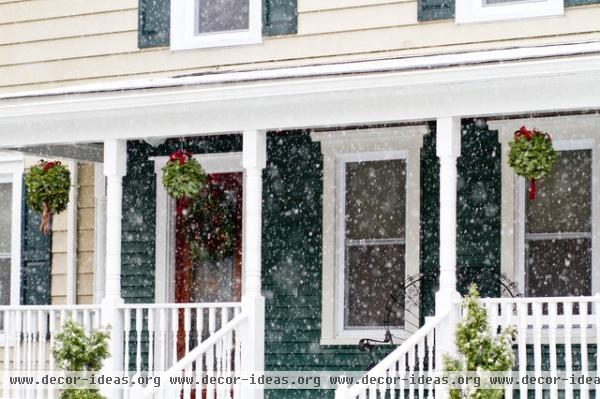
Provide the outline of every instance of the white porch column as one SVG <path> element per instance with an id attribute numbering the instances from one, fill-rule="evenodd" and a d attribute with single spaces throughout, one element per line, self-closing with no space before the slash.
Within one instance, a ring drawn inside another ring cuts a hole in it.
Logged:
<path id="1" fill-rule="evenodd" d="M 262 171 L 266 164 L 266 131 L 243 131 L 243 232 L 243 254 L 242 258 L 244 278 L 243 282 L 242 311 L 248 314 L 248 319 L 242 339 L 242 371 L 246 373 L 262 373 L 264 369 L 264 339 L 265 317 L 265 301 L 261 291 L 261 268 L 262 258 L 261 254 L 262 238 Z M 244 399 L 261 399 L 265 396 L 263 389 L 250 385 L 242 386 Z"/>
<path id="2" fill-rule="evenodd" d="M 123 303 L 121 296 L 121 234 L 122 212 L 122 179 L 126 172 L 127 153 L 125 140 L 109 140 L 104 142 L 104 174 L 106 178 L 106 263 L 105 276 L 106 280 L 105 295 L 102 301 L 102 324 L 111 326 L 111 334 L 109 346 L 110 357 L 104 363 L 104 371 L 109 373 L 123 370 L 123 326 L 122 313 L 117 309 L 118 305 Z M 109 386 L 103 386 L 102 393 L 107 397 L 115 399 L 120 397 L 121 391 L 113 389 Z"/>
<path id="3" fill-rule="evenodd" d="M 437 145 L 436 152 L 440 162 L 440 264 L 439 289 L 436 295 L 436 304 L 435 309 L 436 315 L 442 315 L 450 312 L 450 316 L 438 329 L 443 334 L 436 334 L 436 366 L 440 371 L 443 363 L 442 359 L 444 354 L 454 355 L 456 351 L 454 331 L 460 316 L 460 308 L 456 303 L 461 299 L 456 289 L 456 260 L 457 252 L 456 247 L 457 225 L 457 159 L 460 154 L 461 144 L 461 119 L 457 117 L 446 117 L 437 119 Z M 448 398 L 448 390 L 440 385 L 436 390 L 436 399 L 444 399 Z"/>

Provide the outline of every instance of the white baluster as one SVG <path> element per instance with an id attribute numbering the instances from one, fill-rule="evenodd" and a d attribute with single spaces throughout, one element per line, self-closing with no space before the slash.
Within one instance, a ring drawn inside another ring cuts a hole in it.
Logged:
<path id="1" fill-rule="evenodd" d="M 558 368 L 557 361 L 556 335 L 557 323 L 557 303 L 553 301 L 548 304 L 549 326 L 549 341 L 550 363 L 550 372 L 553 379 L 557 377 L 557 372 Z M 558 399 L 558 384 L 550 384 L 550 399 Z"/>
<path id="2" fill-rule="evenodd" d="M 532 304 L 533 308 L 533 338 L 534 344 L 533 348 L 534 352 L 534 374 L 537 379 L 541 377 L 542 367 L 541 338 L 541 332 L 543 328 L 542 313 L 542 303 L 536 302 Z M 542 384 L 535 384 L 535 399 L 542 399 Z"/>
<path id="3" fill-rule="evenodd" d="M 166 369 L 167 343 L 167 337 L 166 339 L 167 331 L 167 309 L 159 309 L 159 342 L 157 354 L 159 363 L 159 367 L 158 370 L 163 371 Z"/>
<path id="4" fill-rule="evenodd" d="M 175 307 L 176 308 L 171 309 L 171 326 L 172 348 L 172 358 L 171 365 L 176 363 L 178 359 L 177 349 L 178 339 L 179 314 L 179 308 Z"/>
<path id="5" fill-rule="evenodd" d="M 237 327 L 234 331 L 234 366 L 233 364 L 234 375 L 238 376 L 240 375 L 241 355 L 241 340 L 238 334 L 239 330 Z M 240 384 L 234 384 L 234 399 L 240 399 L 241 394 L 240 389 Z"/>
<path id="6" fill-rule="evenodd" d="M 408 352 L 408 373 L 409 377 L 415 374 L 414 372 L 415 370 L 415 348 L 411 347 Z M 414 399 L 414 389 L 415 387 L 411 384 L 410 383 L 409 394 L 409 399 Z"/>
<path id="7" fill-rule="evenodd" d="M 214 376 L 215 364 L 215 347 L 211 346 L 207 351 L 206 360 L 207 374 L 209 379 Z M 208 329 L 209 335 L 214 334 L 215 330 L 215 307 L 210 307 L 208 311 L 209 320 L 208 323 Z M 213 399 L 215 390 L 214 384 L 209 383 L 207 386 L 207 399 Z"/>
<path id="8" fill-rule="evenodd" d="M 399 391 L 399 399 L 404 399 L 405 397 L 405 392 L 406 360 L 406 355 L 402 355 L 399 360 L 398 364 L 398 368 L 400 377 L 399 386 L 400 384 Z M 410 383 L 409 386 L 410 388 Z"/>
<path id="9" fill-rule="evenodd" d="M 123 331 L 124 337 L 124 359 L 123 370 L 125 373 L 125 375 L 129 375 L 128 370 L 129 372 L 130 354 L 130 341 L 131 319 L 131 310 L 127 307 L 124 311 L 124 318 L 123 323 L 124 333 Z"/>
<path id="10" fill-rule="evenodd" d="M 17 310 L 15 313 L 15 327 L 14 331 L 15 353 L 15 357 L 14 362 L 16 372 L 17 371 L 21 370 L 21 351 L 22 343 L 21 339 L 22 331 L 22 311 Z"/>
<path id="11" fill-rule="evenodd" d="M 521 302 L 517 304 L 518 329 L 517 333 L 518 341 L 518 354 L 519 372 L 519 376 L 521 379 L 526 376 L 527 357 L 526 350 L 527 327 L 528 309 L 527 303 Z M 520 384 L 520 398 L 527 398 L 528 384 Z"/>
<path id="12" fill-rule="evenodd" d="M 504 326 L 508 327 L 509 326 L 513 326 L 513 304 L 507 301 L 502 303 L 501 308 L 504 319 Z M 513 395 L 513 388 L 512 384 L 505 384 L 505 399 L 512 399 Z"/>
<path id="13" fill-rule="evenodd" d="M 579 320 L 580 342 L 581 370 L 581 371 L 586 377 L 590 375 L 589 371 L 588 360 L 587 333 L 587 324 L 588 302 L 580 301 L 579 304 Z M 588 384 L 580 384 L 580 399 L 589 399 L 589 388 Z"/>
<path id="14" fill-rule="evenodd" d="M 417 344 L 417 350 L 418 362 L 419 372 L 418 374 L 419 376 L 424 374 L 424 368 L 425 348 L 425 340 L 422 341 Z M 424 395 L 424 384 L 418 384 L 418 397 L 419 399 L 423 399 Z"/>
<path id="15" fill-rule="evenodd" d="M 91 312 L 89 309 L 85 309 L 81 312 L 83 312 L 83 326 L 86 332 L 90 333 L 92 330 L 93 329 L 91 321 Z"/>
<path id="16" fill-rule="evenodd" d="M 155 351 L 154 342 L 155 326 L 154 319 L 155 309 L 149 308 L 147 309 L 148 325 L 148 368 L 149 376 L 153 376 L 154 366 L 154 349 Z"/>
<path id="17" fill-rule="evenodd" d="M 54 337 L 56 329 L 56 321 L 57 315 L 55 310 L 49 310 L 49 327 L 50 343 L 49 341 L 50 348 L 54 348 Z M 56 369 L 55 364 L 55 359 L 51 352 L 49 359 L 49 370 L 53 371 Z M 52 385 L 48 385 L 48 395 L 49 399 L 53 399 L 55 396 L 55 390 Z"/>
<path id="18" fill-rule="evenodd" d="M 185 355 L 189 354 L 190 342 L 191 320 L 191 315 L 190 310 L 191 309 L 186 307 L 184 310 L 184 329 Z"/>
<path id="19" fill-rule="evenodd" d="M 202 338 L 204 323 L 204 308 L 200 307 L 199 307 L 197 308 L 196 309 L 196 327 L 197 341 L 196 345 L 198 345 L 202 342 Z"/>
<path id="20" fill-rule="evenodd" d="M 567 376 L 571 375 L 573 370 L 572 365 L 572 349 L 571 345 L 572 313 L 572 302 L 564 302 L 564 319 L 565 341 L 564 345 L 565 351 L 565 372 Z M 573 386 L 567 383 L 565 386 L 565 399 L 573 399 Z"/>
<path id="21" fill-rule="evenodd" d="M 428 355 L 428 359 L 426 372 L 431 378 L 433 375 L 433 363 L 434 341 L 434 330 L 426 336 L 426 342 Z M 433 380 L 431 379 L 428 385 L 428 390 L 427 399 L 432 399 L 433 395 Z"/>
<path id="22" fill-rule="evenodd" d="M 600 294 L 596 294 L 594 301 L 594 305 L 595 325 L 596 347 L 596 375 L 600 380 Z M 600 384 L 595 384 L 595 398 L 600 399 Z"/>
<path id="23" fill-rule="evenodd" d="M 7 397 L 11 397 L 10 390 L 9 378 L 8 373 L 10 369 L 10 342 L 13 338 L 12 329 L 12 323 L 10 319 L 12 314 L 13 313 L 7 310 L 2 312 L 3 323 L 3 327 L 5 334 L 4 344 L 3 351 L 4 375 L 3 382 L 3 394 Z"/>
<path id="24" fill-rule="evenodd" d="M 136 311 L 136 371 L 138 374 L 141 373 L 142 359 L 142 339 L 143 321 L 143 317 L 142 308 L 137 308 Z"/>
<path id="25" fill-rule="evenodd" d="M 37 314 L 37 326 L 38 335 L 37 339 L 38 351 L 38 361 L 36 369 L 36 373 L 38 378 L 40 377 L 42 372 L 46 369 L 45 365 L 46 335 L 46 312 L 38 309 Z M 43 398 L 44 391 L 42 387 L 36 385 L 36 397 L 39 399 Z"/>

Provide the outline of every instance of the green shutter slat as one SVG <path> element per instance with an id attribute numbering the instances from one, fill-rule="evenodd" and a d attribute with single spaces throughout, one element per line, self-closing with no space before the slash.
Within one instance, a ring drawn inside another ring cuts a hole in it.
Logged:
<path id="1" fill-rule="evenodd" d="M 143 48 L 160 47 L 169 46 L 170 42 L 170 0 L 140 0 L 138 12 L 138 47 Z"/>
<path id="2" fill-rule="evenodd" d="M 266 36 L 272 36 L 292 34 L 297 33 L 297 0 L 263 0 L 263 34 Z"/>
<path id="3" fill-rule="evenodd" d="M 418 20 L 421 21 L 439 20 L 446 19 L 453 19 L 455 14 L 455 0 L 418 0 Z"/>
<path id="4" fill-rule="evenodd" d="M 39 231 L 39 227 L 41 220 L 41 215 L 29 208 L 26 202 L 26 188 L 23 184 L 22 220 L 22 243 L 21 266 L 21 303 L 25 305 L 45 305 L 50 304 L 51 292 L 51 250 L 52 234 L 44 235 Z"/>

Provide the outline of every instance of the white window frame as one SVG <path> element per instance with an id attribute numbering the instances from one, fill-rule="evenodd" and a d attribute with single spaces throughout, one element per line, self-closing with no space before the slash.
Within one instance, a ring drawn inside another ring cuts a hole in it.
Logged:
<path id="1" fill-rule="evenodd" d="M 564 0 L 534 0 L 513 2 L 489 5 L 484 4 L 485 0 L 456 0 L 456 6 L 455 21 L 457 24 L 506 20 L 551 16 L 564 15 Z"/>
<path id="2" fill-rule="evenodd" d="M 516 265 L 517 281 L 522 293 L 525 295 L 527 290 L 525 278 L 526 269 L 525 260 L 526 232 L 526 206 L 527 197 L 526 182 L 523 177 L 517 177 L 517 184 L 516 206 L 517 210 L 517 227 L 516 242 L 517 254 Z M 592 199 L 591 208 L 591 236 L 596 229 L 597 231 L 595 211 L 597 199 L 594 193 L 597 193 L 597 163 L 596 151 L 594 147 L 594 140 L 582 139 L 574 140 L 553 140 L 553 145 L 556 151 L 577 150 L 591 150 L 592 156 L 592 163 L 591 167 L 592 171 L 591 182 Z M 596 266 L 598 253 L 596 246 L 597 240 L 592 239 L 592 262 L 591 277 L 596 275 Z M 592 282 L 591 293 L 597 293 L 597 279 L 592 278 Z"/>
<path id="3" fill-rule="evenodd" d="M 262 4 L 261 0 L 248 0 L 249 4 L 249 28 L 245 30 L 230 31 L 200 34 L 196 34 L 195 8 L 197 0 L 171 0 L 171 19 L 170 23 L 171 29 L 171 50 L 183 50 L 229 46 L 258 44 L 262 42 Z"/>
<path id="4" fill-rule="evenodd" d="M 162 168 L 170 158 L 166 156 L 150 157 L 153 162 L 156 176 L 156 206 L 155 255 L 155 303 L 168 303 L 174 301 L 174 289 L 173 284 L 175 272 L 175 202 L 167 193 L 162 183 Z M 192 156 L 200 163 L 207 174 L 220 173 L 238 173 L 243 171 L 242 164 L 242 152 L 196 154 Z M 245 216 L 242 211 L 242 224 L 245 224 Z"/>
<path id="5" fill-rule="evenodd" d="M 19 154 L 5 153 L 0 153 L 0 181 L 4 183 L 12 183 L 12 209 L 11 232 L 11 259 L 10 306 L 20 305 L 20 279 L 21 257 L 21 234 L 22 182 L 24 167 L 24 163 L 23 156 Z"/>
<path id="6" fill-rule="evenodd" d="M 501 144 L 502 191 L 501 234 L 501 271 L 510 279 L 518 283 L 521 292 L 525 292 L 524 267 L 525 235 L 525 185 L 522 179 L 516 175 L 508 163 L 509 143 L 513 140 L 514 132 L 522 126 L 530 128 L 537 128 L 551 135 L 555 148 L 560 150 L 577 149 L 592 149 L 592 158 L 592 276 L 591 295 L 600 294 L 600 269 L 597 264 L 600 259 L 599 247 L 600 227 L 600 202 L 597 197 L 600 195 L 598 154 L 600 150 L 600 115 L 570 115 L 554 117 L 488 121 L 488 125 L 490 129 L 499 131 L 499 140 Z"/>
<path id="7" fill-rule="evenodd" d="M 311 133 L 313 140 L 320 142 L 323 156 L 323 220 L 321 336 L 320 343 L 324 345 L 340 345 L 357 344 L 361 338 L 383 339 L 384 328 L 344 329 L 344 276 L 345 266 L 343 256 L 345 245 L 344 225 L 343 218 L 345 209 L 343 205 L 345 176 L 343 164 L 352 160 L 365 160 L 406 159 L 405 277 L 419 273 L 420 242 L 420 151 L 422 144 L 422 137 L 429 131 L 426 125 L 416 125 L 388 128 L 315 132 Z M 410 327 L 406 329 L 393 329 L 392 333 L 397 341 L 408 338 L 416 329 Z M 410 312 L 406 312 L 407 326 L 418 325 L 419 309 L 410 308 Z M 414 319 L 408 319 L 409 314 L 415 315 Z"/>

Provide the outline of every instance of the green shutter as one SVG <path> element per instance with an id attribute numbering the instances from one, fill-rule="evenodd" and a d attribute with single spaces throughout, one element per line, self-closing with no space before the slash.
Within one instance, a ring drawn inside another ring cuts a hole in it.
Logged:
<path id="1" fill-rule="evenodd" d="M 272 36 L 294 34 L 297 32 L 297 0 L 263 0 L 263 32 L 264 36 Z"/>
<path id="2" fill-rule="evenodd" d="M 43 305 L 50 304 L 51 284 L 51 234 L 45 235 L 40 232 L 39 227 L 41 220 L 41 215 L 29 208 L 26 202 L 26 188 L 23 184 L 22 219 L 22 245 L 21 268 L 21 303 L 25 305 Z"/>
<path id="3" fill-rule="evenodd" d="M 439 20 L 446 19 L 453 19 L 455 12 L 455 0 L 418 0 L 418 20 L 421 21 Z"/>
<path id="4" fill-rule="evenodd" d="M 138 48 L 160 47 L 169 46 L 170 40 L 170 0 L 139 0 L 138 19 Z"/>

